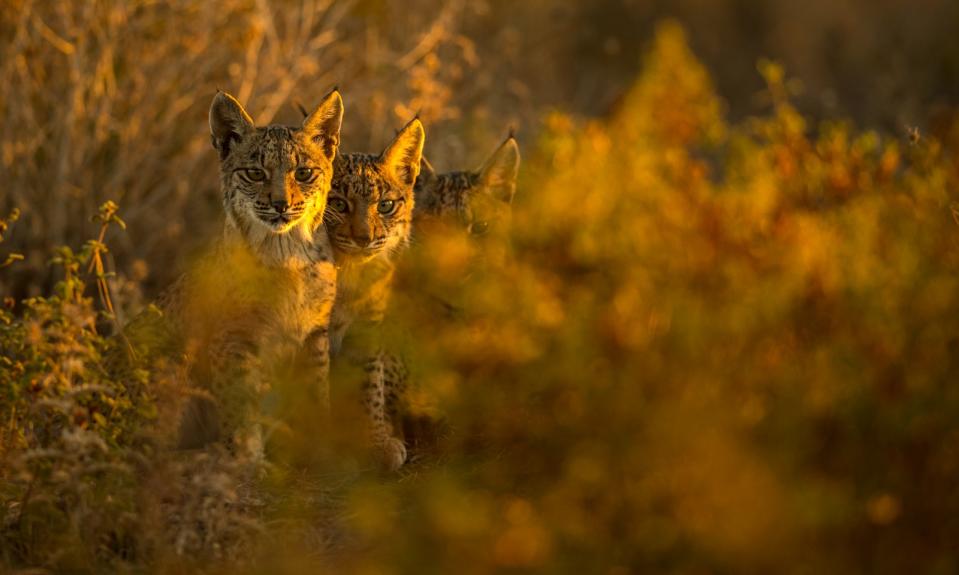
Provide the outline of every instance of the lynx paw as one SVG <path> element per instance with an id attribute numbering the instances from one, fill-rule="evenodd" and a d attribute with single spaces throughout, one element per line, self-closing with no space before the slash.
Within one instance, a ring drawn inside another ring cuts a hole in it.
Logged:
<path id="1" fill-rule="evenodd" d="M 378 462 L 381 468 L 386 471 L 393 472 L 399 470 L 405 462 L 407 457 L 407 451 L 405 446 L 402 441 L 394 437 L 390 437 L 377 445 L 375 449 Z"/>

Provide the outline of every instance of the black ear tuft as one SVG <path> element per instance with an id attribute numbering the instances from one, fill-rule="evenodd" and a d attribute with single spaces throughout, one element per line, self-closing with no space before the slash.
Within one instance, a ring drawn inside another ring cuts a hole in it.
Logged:
<path id="1" fill-rule="evenodd" d="M 292 103 L 295 108 L 301 113 L 304 118 L 308 117 L 309 113 L 305 107 L 299 99 L 295 99 Z"/>

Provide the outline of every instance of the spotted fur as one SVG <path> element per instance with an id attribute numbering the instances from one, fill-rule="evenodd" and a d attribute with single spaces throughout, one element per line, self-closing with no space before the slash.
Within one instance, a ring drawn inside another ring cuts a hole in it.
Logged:
<path id="1" fill-rule="evenodd" d="M 331 337 L 333 354 L 339 353 L 348 330 L 367 335 L 354 340 L 360 342 L 350 354 L 365 365 L 364 406 L 369 417 L 371 439 L 387 468 L 396 469 L 406 460 L 406 449 L 394 435 L 387 408 L 388 391 L 383 384 L 387 353 L 380 348 L 377 333 L 388 305 L 396 257 L 409 243 L 414 205 L 413 186 L 418 174 L 425 135 L 421 122 L 414 118 L 380 155 L 354 154 L 341 155 L 336 160 L 330 195 L 324 218 L 338 268 L 337 296 L 332 316 Z"/>
<path id="2" fill-rule="evenodd" d="M 413 219 L 418 223 L 427 223 L 431 220 L 438 219 L 457 224 L 473 235 L 481 236 L 491 232 L 504 234 L 510 221 L 510 207 L 515 191 L 515 185 L 520 159 L 519 150 L 514 138 L 510 135 L 478 170 L 437 173 L 425 159 L 415 186 L 416 208 Z"/>
<path id="3" fill-rule="evenodd" d="M 333 174 L 343 110 L 340 94 L 334 90 L 299 128 L 275 125 L 258 127 L 235 98 L 221 91 L 215 96 L 210 111 L 211 140 L 220 157 L 220 178 L 226 220 L 224 234 L 214 253 L 188 274 L 166 306 L 185 329 L 191 377 L 208 398 L 194 402 L 181 427 L 181 445 L 192 446 L 219 439 L 255 456 L 262 447 L 257 426 L 260 404 L 277 377 L 297 377 L 312 388 L 319 405 L 328 405 L 329 327 L 336 286 L 336 269 L 322 219 Z"/>
<path id="4" fill-rule="evenodd" d="M 472 171 L 460 171 L 437 173 L 424 157 L 421 163 L 421 170 L 414 186 L 414 235 L 421 240 L 437 239 L 433 234 L 446 234 L 457 228 L 470 234 L 475 241 L 488 240 L 477 246 L 482 258 L 495 262 L 507 245 L 512 203 L 520 158 L 518 146 L 511 135 L 493 153 L 479 169 Z M 413 413 L 398 413 L 405 402 L 410 375 L 406 365 L 398 354 L 382 354 L 379 360 L 381 366 L 384 392 L 385 412 L 392 421 L 402 420 L 407 439 L 415 444 L 428 444 L 435 440 L 436 422 Z M 437 314 L 449 316 L 457 308 L 445 301 L 445 294 L 434 294 L 428 298 L 431 304 L 440 303 Z M 424 250 L 430 243 L 415 246 Z"/>

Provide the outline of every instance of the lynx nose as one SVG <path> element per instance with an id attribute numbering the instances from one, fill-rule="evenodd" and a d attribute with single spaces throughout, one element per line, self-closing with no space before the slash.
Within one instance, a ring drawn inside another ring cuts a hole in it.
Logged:
<path id="1" fill-rule="evenodd" d="M 282 214 L 286 212 L 288 208 L 288 203 L 283 200 L 272 201 L 272 206 L 277 213 Z"/>
<path id="2" fill-rule="evenodd" d="M 372 243 L 373 239 L 373 232 L 367 227 L 355 231 L 353 238 L 355 243 L 361 247 L 367 247 Z"/>

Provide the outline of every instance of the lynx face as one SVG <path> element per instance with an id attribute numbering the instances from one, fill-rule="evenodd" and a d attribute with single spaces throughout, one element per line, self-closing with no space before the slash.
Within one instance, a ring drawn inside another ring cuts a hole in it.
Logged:
<path id="1" fill-rule="evenodd" d="M 515 183 L 520 159 L 518 146 L 513 138 L 509 137 L 477 171 L 452 172 L 437 174 L 425 159 L 415 187 L 416 209 L 415 218 L 420 221 L 439 220 L 457 225 L 474 236 L 483 236 L 491 232 L 505 232 L 509 225 L 511 201 L 515 192 Z"/>
<path id="2" fill-rule="evenodd" d="M 343 106 L 339 93 L 334 90 L 298 128 L 276 125 L 256 127 L 248 114 L 232 96 L 222 92 L 217 94 L 209 112 L 213 144 L 219 152 L 224 204 L 228 217 L 246 237 L 256 233 L 282 235 L 300 226 L 311 227 L 325 205 L 333 171 L 333 162 L 338 145 Z"/>
<path id="3" fill-rule="evenodd" d="M 324 219 L 337 260 L 344 258 L 356 261 L 365 261 L 382 254 L 389 254 L 406 244 L 409 237 L 414 203 L 413 186 L 419 172 L 425 134 L 419 119 L 414 119 L 401 131 L 390 145 L 378 156 L 362 154 L 349 154 L 336 157 L 333 179 Z"/>

